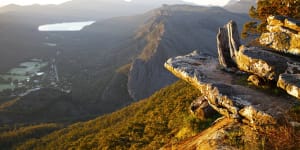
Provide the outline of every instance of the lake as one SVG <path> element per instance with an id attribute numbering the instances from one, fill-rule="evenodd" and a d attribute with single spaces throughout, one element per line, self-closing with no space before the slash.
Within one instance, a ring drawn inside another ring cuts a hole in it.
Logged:
<path id="1" fill-rule="evenodd" d="M 64 23 L 48 24 L 39 26 L 38 29 L 40 31 L 79 31 L 83 29 L 85 27 L 93 24 L 94 23 L 96 22 L 94 21 L 87 21 L 83 22 L 68 22 Z"/>

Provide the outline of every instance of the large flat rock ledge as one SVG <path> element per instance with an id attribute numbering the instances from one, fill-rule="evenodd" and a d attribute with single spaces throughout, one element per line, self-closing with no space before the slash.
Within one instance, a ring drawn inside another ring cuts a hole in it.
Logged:
<path id="1" fill-rule="evenodd" d="M 165 67 L 176 76 L 188 82 L 198 88 L 203 95 L 214 109 L 221 114 L 227 117 L 240 120 L 246 123 L 254 126 L 261 125 L 271 125 L 276 124 L 286 109 L 287 110 L 292 106 L 294 99 L 283 97 L 278 97 L 256 90 L 254 90 L 246 86 L 239 85 L 232 81 L 236 80 L 236 75 L 224 72 L 220 69 L 218 59 L 207 56 L 199 55 L 196 51 L 185 56 L 180 56 L 173 58 L 171 58 L 165 63 Z"/>

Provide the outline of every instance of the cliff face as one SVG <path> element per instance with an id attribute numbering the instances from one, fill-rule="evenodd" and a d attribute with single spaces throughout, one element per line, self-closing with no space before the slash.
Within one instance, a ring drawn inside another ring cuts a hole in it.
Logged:
<path id="1" fill-rule="evenodd" d="M 220 8 L 212 8 L 180 5 L 174 6 L 165 6 L 157 11 L 154 17 L 148 21 L 144 27 L 139 30 L 138 38 L 144 37 L 146 45 L 138 58 L 134 60 L 129 76 L 128 89 L 131 95 L 135 99 L 141 99 L 151 95 L 155 91 L 173 82 L 177 79 L 172 76 L 171 73 L 167 72 L 163 67 L 164 62 L 170 57 L 181 55 L 191 52 L 196 49 L 201 49 L 206 53 L 212 56 L 217 56 L 216 50 L 215 32 L 219 26 L 223 24 L 229 20 L 230 17 L 240 21 L 241 23 L 245 21 L 245 16 L 232 13 Z"/>

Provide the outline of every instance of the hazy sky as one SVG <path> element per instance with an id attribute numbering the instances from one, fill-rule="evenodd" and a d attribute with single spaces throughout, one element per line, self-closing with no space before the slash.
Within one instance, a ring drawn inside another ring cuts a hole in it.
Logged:
<path id="1" fill-rule="evenodd" d="M 23 5 L 40 4 L 58 4 L 71 0 L 0 0 L 0 6 L 1 6 L 13 3 L 16 4 Z M 182 0 L 188 2 L 192 2 L 201 5 L 217 5 L 222 6 L 229 2 L 231 0 Z M 132 1 L 130 0 L 124 0 L 127 1 Z"/>

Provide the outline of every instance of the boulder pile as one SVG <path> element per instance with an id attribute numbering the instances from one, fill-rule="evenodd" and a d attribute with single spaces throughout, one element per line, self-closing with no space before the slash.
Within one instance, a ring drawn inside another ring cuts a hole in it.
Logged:
<path id="1" fill-rule="evenodd" d="M 282 16 L 269 16 L 267 20 L 268 25 L 267 26 L 267 30 L 270 32 L 263 33 L 260 38 L 260 43 L 265 46 L 269 47 L 276 51 L 292 54 L 300 56 L 300 33 L 299 35 L 300 29 L 300 21 L 289 18 Z"/>
<path id="2" fill-rule="evenodd" d="M 230 135 L 237 133 L 239 138 L 243 138 L 244 146 L 254 149 L 261 149 L 260 145 L 253 142 L 263 135 L 267 128 L 277 130 L 277 126 L 285 126 L 287 122 L 285 117 L 286 111 L 291 109 L 300 97 L 300 63 L 294 58 L 279 54 L 278 51 L 287 53 L 296 54 L 299 52 L 297 42 L 298 31 L 300 31 L 300 23 L 291 19 L 279 16 L 270 16 L 268 19 L 268 29 L 271 33 L 265 33 L 260 37 L 261 47 L 247 47 L 241 44 L 236 23 L 231 21 L 223 27 L 219 29 L 219 33 L 217 34 L 218 58 L 195 51 L 189 54 L 168 59 L 163 66 L 176 76 L 186 81 L 197 88 L 202 93 L 202 97 L 198 99 L 191 104 L 191 112 L 200 119 L 204 119 L 204 116 L 214 113 L 211 109 L 212 108 L 223 116 L 211 127 L 194 137 L 181 142 L 173 146 L 166 146 L 162 149 L 236 149 L 229 143 L 223 142 L 230 138 Z M 271 84 L 270 87 L 275 88 L 277 86 L 296 98 L 294 98 L 285 94 L 279 95 L 239 83 L 245 75 L 249 76 L 248 81 L 257 86 L 261 86 L 264 84 Z"/>
<path id="3" fill-rule="evenodd" d="M 268 125 L 277 124 L 278 120 L 282 119 L 283 115 L 294 103 L 296 99 L 286 96 L 278 97 L 250 87 L 243 85 L 237 83 L 238 75 L 232 72 L 242 71 L 249 74 L 248 80 L 259 86 L 266 83 L 277 83 L 278 87 L 286 90 L 288 94 L 300 99 L 300 69 L 300 64 L 286 56 L 258 47 L 247 47 L 241 44 L 236 23 L 231 21 L 220 29 L 217 38 L 219 59 L 202 54 L 195 51 L 188 55 L 171 58 L 165 63 L 165 67 L 176 76 L 190 83 L 199 89 L 210 106 L 222 115 L 232 119 L 236 119 L 255 127 L 263 125 Z M 274 26 L 267 28 L 272 28 L 276 25 L 281 27 L 286 30 L 278 30 L 281 31 L 289 31 L 294 34 L 297 29 L 297 23 L 291 21 L 286 19 L 284 21 L 279 17 L 270 16 L 268 20 L 269 24 Z"/>

